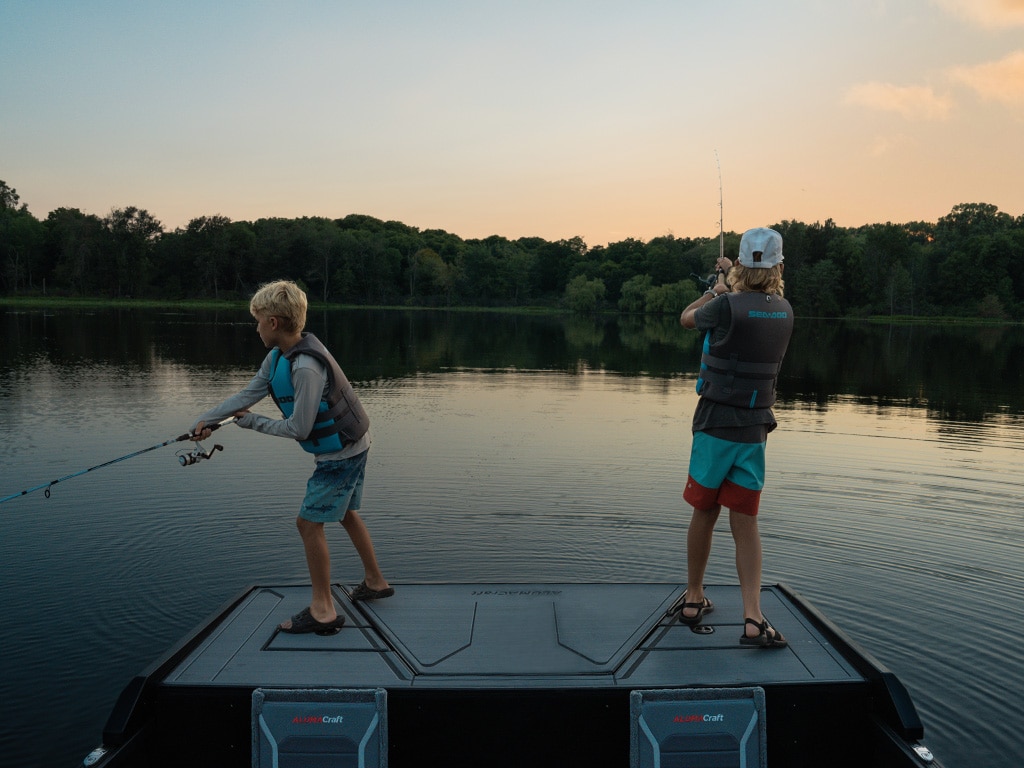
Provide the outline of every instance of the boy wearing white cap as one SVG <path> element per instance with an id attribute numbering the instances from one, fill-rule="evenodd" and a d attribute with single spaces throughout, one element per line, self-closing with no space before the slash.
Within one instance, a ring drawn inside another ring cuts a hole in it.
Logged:
<path id="1" fill-rule="evenodd" d="M 722 258 L 719 267 L 727 267 L 730 288 L 720 282 L 684 310 L 679 320 L 684 327 L 704 332 L 705 338 L 697 389 L 700 396 L 693 418 L 693 441 L 684 498 L 694 508 L 687 536 L 687 589 L 674 607 L 683 623 L 694 627 L 715 607 L 703 590 L 703 580 L 710 553 L 713 530 L 723 505 L 728 507 L 744 610 L 744 631 L 739 643 L 765 648 L 785 647 L 786 639 L 763 616 L 760 605 L 762 551 L 757 516 L 765 474 L 766 437 L 777 425 L 771 406 L 775 403 L 776 381 L 793 329 L 793 309 L 784 297 L 782 236 L 773 229 L 757 228 L 743 233 L 736 265 Z"/>

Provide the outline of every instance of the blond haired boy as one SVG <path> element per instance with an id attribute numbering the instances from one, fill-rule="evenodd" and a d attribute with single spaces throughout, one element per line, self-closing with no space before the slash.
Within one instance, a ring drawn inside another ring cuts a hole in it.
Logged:
<path id="1" fill-rule="evenodd" d="M 739 640 L 741 645 L 777 649 L 787 646 L 786 638 L 765 619 L 760 604 L 762 549 L 757 517 L 764 480 L 767 436 L 777 425 L 772 407 L 776 399 L 776 381 L 793 330 L 793 309 L 783 295 L 783 242 L 780 233 L 768 228 L 753 228 L 742 234 L 737 264 L 721 256 L 717 268 L 728 275 L 729 287 L 722 280 L 681 312 L 680 323 L 706 334 L 697 389 L 700 396 L 693 418 L 693 436 L 687 483 L 682 497 L 694 508 L 687 534 L 687 589 L 672 608 L 683 623 L 695 627 L 715 606 L 704 593 L 703 580 L 710 554 L 714 526 L 724 505 L 728 510 L 744 612 L 744 631 Z"/>
<path id="2" fill-rule="evenodd" d="M 308 303 L 306 295 L 293 281 L 277 281 L 261 286 L 249 303 L 259 336 L 269 353 L 246 388 L 201 415 L 191 430 L 197 440 L 208 437 L 211 431 L 206 425 L 234 416 L 239 426 L 269 435 L 293 439 L 315 457 L 315 469 L 308 482 L 304 500 L 296 522 L 303 544 L 312 586 L 311 605 L 278 626 L 281 632 L 331 634 L 341 629 L 345 617 L 338 613 L 332 596 L 330 555 L 324 528 L 326 522 L 340 521 L 353 543 L 364 569 L 364 581 L 349 594 L 352 600 L 378 599 L 394 595 L 378 564 L 369 531 L 359 514 L 367 456 L 370 445 L 369 419 L 349 381 L 332 355 L 314 335 L 304 331 Z M 250 412 L 249 408 L 270 394 L 284 417 L 278 420 Z"/>

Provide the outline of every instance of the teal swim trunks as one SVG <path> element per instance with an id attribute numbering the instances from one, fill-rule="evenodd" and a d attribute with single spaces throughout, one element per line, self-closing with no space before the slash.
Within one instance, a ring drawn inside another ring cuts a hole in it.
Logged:
<path id="1" fill-rule="evenodd" d="M 766 442 L 735 442 L 712 436 L 704 432 L 695 432 L 693 436 L 687 483 L 683 493 L 683 499 L 697 510 L 710 510 L 717 504 L 739 513 L 756 516 L 758 512 L 760 496 L 764 485 Z"/>
<path id="2" fill-rule="evenodd" d="M 347 459 L 317 462 L 315 471 L 307 483 L 306 493 L 300 513 L 300 517 L 311 522 L 323 523 L 341 521 L 349 509 L 358 511 L 361 505 L 362 492 L 368 451 Z"/>

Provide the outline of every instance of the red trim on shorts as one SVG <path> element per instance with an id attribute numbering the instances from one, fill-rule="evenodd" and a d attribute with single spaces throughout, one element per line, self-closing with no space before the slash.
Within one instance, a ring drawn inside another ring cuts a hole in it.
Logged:
<path id="1" fill-rule="evenodd" d="M 745 488 L 728 480 L 724 480 L 720 488 L 706 488 L 689 476 L 683 494 L 684 500 L 696 509 L 705 511 L 713 509 L 717 504 L 739 513 L 755 517 L 758 513 L 761 492 Z"/>
<path id="2" fill-rule="evenodd" d="M 683 492 L 683 499 L 697 510 L 711 510 L 717 503 L 718 489 L 705 487 L 688 475 L 687 482 Z"/>

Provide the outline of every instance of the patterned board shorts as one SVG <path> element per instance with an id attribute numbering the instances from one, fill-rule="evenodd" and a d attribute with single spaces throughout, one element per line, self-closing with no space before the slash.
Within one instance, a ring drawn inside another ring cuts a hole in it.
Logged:
<path id="1" fill-rule="evenodd" d="M 758 514 L 760 495 L 764 484 L 766 443 L 742 443 L 725 440 L 698 431 L 693 436 L 687 483 L 683 495 L 684 500 L 698 510 L 707 510 L 720 505 L 737 512 L 753 516 Z"/>
<path id="2" fill-rule="evenodd" d="M 349 510 L 359 510 L 361 502 L 368 450 L 360 454 L 350 458 L 334 461 L 318 461 L 314 472 L 307 484 L 306 493 L 300 513 L 300 517 L 311 522 L 330 522 L 341 521 Z"/>

